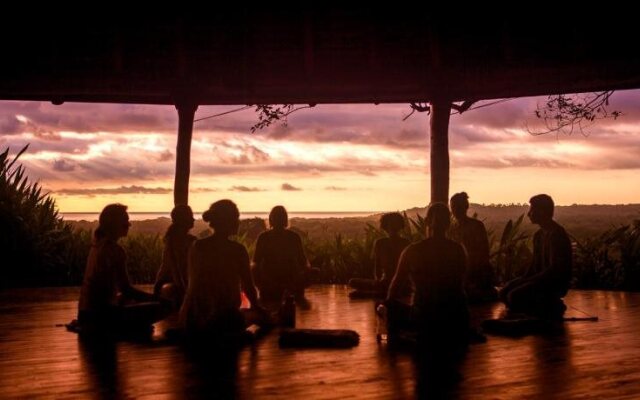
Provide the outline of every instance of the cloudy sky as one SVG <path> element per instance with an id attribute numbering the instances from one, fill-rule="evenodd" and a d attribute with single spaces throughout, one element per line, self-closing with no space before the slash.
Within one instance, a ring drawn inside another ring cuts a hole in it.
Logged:
<path id="1" fill-rule="evenodd" d="M 410 110 L 407 104 L 372 105 L 320 105 L 290 115 L 287 126 L 278 125 L 250 134 L 250 127 L 258 121 L 255 111 L 250 109 L 196 122 L 193 135 L 190 201 L 195 210 L 202 210 L 218 198 L 234 199 L 243 211 L 268 211 L 274 204 L 283 204 L 293 211 L 376 211 L 397 210 L 426 205 L 429 198 L 429 165 L 428 114 L 415 114 L 403 121 Z M 640 91 L 621 91 L 614 94 L 609 108 L 624 113 L 616 120 L 602 120 L 580 132 L 534 136 L 527 131 L 537 127 L 534 111 L 543 98 L 514 99 L 452 116 L 450 125 L 451 192 L 467 190 L 473 203 L 525 203 L 531 195 L 544 192 L 552 195 L 558 204 L 640 203 Z M 31 177 L 39 180 L 52 194 L 63 212 L 100 210 L 105 204 L 116 201 L 128 204 L 131 211 L 163 211 L 171 209 L 177 122 L 175 107 L 164 106 L 66 103 L 59 106 L 41 102 L 0 101 L 0 149 L 10 148 L 13 154 L 29 143 L 29 149 L 21 159 Z M 200 118 L 238 108 L 234 106 L 201 106 L 195 116 Z"/>

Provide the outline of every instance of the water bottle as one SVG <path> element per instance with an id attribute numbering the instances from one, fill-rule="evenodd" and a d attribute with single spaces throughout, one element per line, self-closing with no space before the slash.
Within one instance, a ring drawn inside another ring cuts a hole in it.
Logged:
<path id="1" fill-rule="evenodd" d="M 253 324 L 250 325 L 250 326 L 246 328 L 246 332 L 249 337 L 253 339 L 257 338 L 260 333 L 261 329 L 259 325 Z"/>
<path id="2" fill-rule="evenodd" d="M 296 317 L 295 300 L 293 294 L 286 294 L 283 302 L 280 309 L 280 313 L 279 317 L 281 326 L 285 327 L 294 328 L 296 321 Z"/>
<path id="3" fill-rule="evenodd" d="M 241 299 L 241 303 L 240 308 L 243 309 L 249 309 L 251 306 L 251 304 L 248 298 L 244 292 L 245 291 L 241 291 L 240 293 Z"/>
<path id="4" fill-rule="evenodd" d="M 388 318 L 387 320 L 388 311 L 387 307 L 382 303 L 377 306 L 376 311 L 377 321 L 376 334 L 376 338 L 377 342 L 388 341 Z"/>

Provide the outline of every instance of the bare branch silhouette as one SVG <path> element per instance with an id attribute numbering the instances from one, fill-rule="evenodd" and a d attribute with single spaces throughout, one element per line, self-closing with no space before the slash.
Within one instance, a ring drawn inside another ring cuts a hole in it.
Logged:
<path id="1" fill-rule="evenodd" d="M 541 135 L 553 132 L 562 132 L 570 134 L 577 128 L 581 134 L 584 134 L 583 129 L 597 120 L 609 118 L 616 119 L 623 114 L 618 110 L 608 111 L 609 100 L 614 90 L 578 94 L 561 94 L 548 96 L 547 101 L 543 104 L 538 104 L 535 114 L 538 119 L 543 119 L 546 128 L 538 131 L 527 128 L 528 132 L 533 135 Z"/>
<path id="2" fill-rule="evenodd" d="M 258 130 L 266 128 L 277 121 L 281 121 L 284 126 L 286 126 L 288 122 L 287 120 L 288 116 L 302 109 L 311 108 L 315 107 L 316 104 L 311 104 L 297 107 L 293 104 L 284 104 L 280 105 L 270 104 L 259 104 L 255 106 L 258 114 L 258 122 L 250 128 L 251 132 L 254 133 Z"/>

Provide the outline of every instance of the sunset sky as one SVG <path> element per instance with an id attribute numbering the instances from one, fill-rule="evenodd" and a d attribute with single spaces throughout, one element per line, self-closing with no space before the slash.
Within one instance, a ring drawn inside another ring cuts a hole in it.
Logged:
<path id="1" fill-rule="evenodd" d="M 429 122 L 427 113 L 413 115 L 403 122 L 410 110 L 408 104 L 320 105 L 291 114 L 287 126 L 278 125 L 252 134 L 249 128 L 258 121 L 255 111 L 250 109 L 194 123 L 190 202 L 195 210 L 203 210 L 213 201 L 223 198 L 234 199 L 243 211 L 268 211 L 274 204 L 282 204 L 292 211 L 376 211 L 399 210 L 426 205 L 429 198 Z M 613 95 L 610 109 L 624 113 L 618 120 L 603 120 L 587 128 L 584 133 L 533 136 L 526 129 L 538 123 L 534 117 L 535 108 L 544 98 L 515 99 L 453 116 L 450 123 L 451 193 L 464 190 L 475 203 L 525 203 L 531 195 L 544 192 L 553 196 L 558 204 L 640 203 L 640 91 L 620 91 Z M 10 148 L 13 154 L 29 142 L 30 148 L 21 159 L 31 177 L 39 180 L 52 194 L 63 212 L 93 212 L 112 202 L 126 203 L 132 212 L 171 210 L 177 123 L 176 109 L 170 106 L 67 103 L 57 106 L 42 102 L 0 101 L 0 149 Z M 201 106 L 195 115 L 199 118 L 233 109 L 239 106 Z"/>

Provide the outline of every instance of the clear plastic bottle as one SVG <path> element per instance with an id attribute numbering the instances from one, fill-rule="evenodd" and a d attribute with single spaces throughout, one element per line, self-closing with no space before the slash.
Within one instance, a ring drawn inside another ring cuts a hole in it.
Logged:
<path id="1" fill-rule="evenodd" d="M 280 308 L 280 312 L 279 314 L 280 324 L 284 327 L 294 328 L 296 323 L 296 316 L 295 299 L 292 294 L 285 294 L 283 303 Z"/>
<path id="2" fill-rule="evenodd" d="M 246 333 L 252 338 L 257 338 L 257 337 L 260 333 L 261 329 L 259 325 L 255 324 L 251 324 L 250 326 L 246 328 Z"/>
<path id="3" fill-rule="evenodd" d="M 376 340 L 379 342 L 388 341 L 388 323 L 387 316 L 388 312 L 387 307 L 383 304 L 379 304 L 376 308 L 377 323 L 376 330 Z"/>

